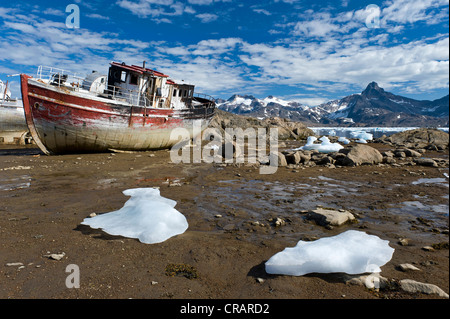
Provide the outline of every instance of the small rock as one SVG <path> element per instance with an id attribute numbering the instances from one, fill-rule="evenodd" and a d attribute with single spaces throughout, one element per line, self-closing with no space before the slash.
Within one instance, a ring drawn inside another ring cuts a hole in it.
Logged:
<path id="1" fill-rule="evenodd" d="M 409 239 L 405 238 L 400 238 L 398 243 L 402 246 L 409 246 Z"/>
<path id="2" fill-rule="evenodd" d="M 65 255 L 64 251 L 63 253 L 57 254 L 53 254 L 45 255 L 43 256 L 54 260 L 61 260 Z"/>
<path id="3" fill-rule="evenodd" d="M 353 285 L 364 286 L 369 289 L 381 289 L 385 288 L 388 284 L 388 279 L 380 275 L 380 273 L 373 273 L 371 274 L 351 275 L 345 274 L 341 274 L 338 276 L 342 276 L 342 279 L 344 283 Z"/>
<path id="4" fill-rule="evenodd" d="M 266 281 L 262 278 L 256 278 L 256 281 L 259 283 L 263 283 Z"/>
<path id="5" fill-rule="evenodd" d="M 434 248 L 430 246 L 425 246 L 421 248 L 423 249 L 423 250 L 431 252 L 434 251 Z"/>
<path id="6" fill-rule="evenodd" d="M 328 209 L 318 208 L 317 209 L 310 211 L 307 217 L 310 219 L 314 220 L 320 225 L 326 226 L 328 225 L 335 226 L 339 226 L 351 221 L 355 220 L 354 215 L 347 211 L 340 211 Z"/>
<path id="7" fill-rule="evenodd" d="M 90 217 L 94 217 L 98 215 L 96 213 L 92 213 L 88 216 Z"/>
<path id="8" fill-rule="evenodd" d="M 278 217 L 276 219 L 272 219 L 268 221 L 272 221 L 275 227 L 277 227 L 285 225 L 286 222 L 284 222 L 286 221 Z"/>
<path id="9" fill-rule="evenodd" d="M 228 224 L 224 226 L 223 229 L 223 230 L 228 231 L 232 231 L 236 229 L 236 225 L 234 224 Z"/>
<path id="10" fill-rule="evenodd" d="M 16 267 L 23 266 L 23 263 L 19 262 L 15 262 L 11 263 L 6 263 L 6 266 L 9 267 Z"/>
<path id="11" fill-rule="evenodd" d="M 173 182 L 175 183 L 171 183 L 170 182 L 169 187 L 173 187 L 182 186 L 182 184 L 178 182 Z"/>
<path id="12" fill-rule="evenodd" d="M 406 272 L 407 271 L 420 271 L 420 269 L 411 264 L 407 263 L 403 264 L 400 264 L 399 267 L 401 270 Z"/>

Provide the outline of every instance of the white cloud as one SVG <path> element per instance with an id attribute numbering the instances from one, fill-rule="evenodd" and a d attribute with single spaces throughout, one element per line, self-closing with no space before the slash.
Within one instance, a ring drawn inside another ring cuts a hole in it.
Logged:
<path id="1" fill-rule="evenodd" d="M 420 21 L 427 21 L 432 24 L 438 23 L 446 18 L 448 22 L 448 10 L 449 0 L 417 0 L 413 1 L 407 0 L 388 0 L 382 10 L 381 17 L 383 21 L 390 21 L 400 23 L 412 23 Z M 446 12 L 446 17 L 439 13 L 439 19 L 436 19 L 437 8 L 439 12 Z"/>
<path id="2" fill-rule="evenodd" d="M 309 48 L 295 47 L 272 46 L 265 44 L 252 44 L 244 43 L 242 51 L 247 53 L 240 56 L 243 62 L 258 69 L 258 73 L 254 78 L 266 82 L 290 85 L 298 83 L 308 84 L 320 88 L 325 85 L 334 86 L 326 83 L 349 84 L 359 84 L 363 86 L 372 81 L 387 83 L 408 83 L 422 92 L 432 87 L 441 88 L 448 87 L 448 73 L 449 69 L 448 56 L 448 36 L 433 42 L 417 41 L 390 47 L 374 46 L 361 46 L 357 44 L 341 47 L 333 46 L 334 53 L 322 52 L 319 49 L 323 43 L 308 43 Z M 318 54 L 313 55 L 309 54 L 310 50 Z"/>
<path id="3" fill-rule="evenodd" d="M 267 11 L 269 10 L 261 9 L 253 9 L 254 12 L 262 14 L 269 16 L 271 15 L 271 12 Z"/>
<path id="4" fill-rule="evenodd" d="M 129 39 L 123 40 L 119 35 L 107 32 L 94 32 L 86 29 L 70 30 L 62 23 L 31 15 L 23 15 L 17 10 L 1 8 L 0 59 L 4 70 L 13 70 L 26 66 L 50 65 L 87 73 L 93 70 L 106 71 L 111 59 L 140 65 L 143 60 L 152 61 L 151 67 L 177 78 L 191 82 L 206 93 L 247 91 L 252 93 L 261 92 L 272 86 L 287 86 L 305 89 L 336 92 L 357 86 L 364 87 L 371 81 L 376 81 L 386 88 L 407 88 L 417 93 L 438 88 L 448 88 L 449 54 L 448 50 L 449 42 L 448 34 L 439 34 L 433 37 L 406 41 L 402 36 L 412 22 L 422 21 L 428 24 L 440 17 L 443 0 L 420 0 L 421 5 L 400 7 L 402 0 L 391 0 L 380 6 L 385 19 L 383 28 L 373 32 L 365 26 L 366 8 L 333 14 L 324 10 L 317 12 L 310 10 L 297 17 L 295 22 L 284 20 L 284 24 L 269 26 L 271 35 L 278 34 L 280 38 L 275 43 L 252 42 L 248 39 L 235 37 L 224 37 L 180 44 L 162 42 L 157 44 L 149 42 Z M 119 0 L 117 4 L 137 15 L 146 16 L 159 23 L 171 23 L 171 17 L 192 14 L 191 19 L 199 19 L 205 23 L 217 20 L 219 15 L 213 13 L 197 13 L 188 3 L 193 6 L 210 5 L 212 1 L 192 0 L 185 3 L 175 0 L 141 0 L 137 1 Z M 297 100 L 307 105 L 316 104 L 321 99 L 314 96 L 300 96 Z M 99 14 L 89 14 L 90 18 L 103 19 Z M 398 34 L 397 42 L 391 41 Z"/>
<path id="5" fill-rule="evenodd" d="M 213 0 L 189 0 L 187 1 L 191 4 L 198 5 L 209 5 L 213 3 Z"/>
<path id="6" fill-rule="evenodd" d="M 196 17 L 200 19 L 202 23 L 208 23 L 214 21 L 218 19 L 218 16 L 215 14 L 207 13 L 203 13 L 201 14 L 197 14 Z"/>
<path id="7" fill-rule="evenodd" d="M 43 13 L 49 15 L 62 16 L 66 15 L 61 10 L 57 10 L 52 8 L 47 8 L 47 9 L 43 11 Z"/>
<path id="8" fill-rule="evenodd" d="M 108 64 L 112 58 L 124 51 L 128 52 L 128 56 L 134 57 L 148 48 L 150 44 L 142 41 L 134 40 L 122 40 L 113 34 L 94 32 L 84 29 L 73 30 L 66 27 L 64 23 L 41 19 L 33 20 L 23 19 L 18 15 L 5 17 L 9 20 L 3 22 L 3 31 L 0 37 L 0 62 L 15 66 L 29 66 L 35 68 L 40 65 L 54 66 L 78 72 L 89 72 L 93 70 L 107 70 Z"/>
<path id="9" fill-rule="evenodd" d="M 316 106 L 327 102 L 331 100 L 329 98 L 315 97 L 297 97 L 293 96 L 295 97 L 288 97 L 285 99 L 290 100 L 291 100 L 302 104 L 311 107 Z"/>
<path id="10" fill-rule="evenodd" d="M 144 17 L 176 16 L 180 16 L 184 13 L 192 13 L 192 8 L 186 6 L 180 2 L 175 2 L 172 0 L 140 0 L 137 2 L 126 0 L 119 0 L 115 3 L 120 7 L 126 9 L 130 11 L 134 14 L 140 17 Z"/>
<path id="11" fill-rule="evenodd" d="M 94 13 L 90 14 L 86 14 L 86 18 L 87 17 L 94 19 L 104 20 L 108 20 L 110 19 L 109 17 Z"/>

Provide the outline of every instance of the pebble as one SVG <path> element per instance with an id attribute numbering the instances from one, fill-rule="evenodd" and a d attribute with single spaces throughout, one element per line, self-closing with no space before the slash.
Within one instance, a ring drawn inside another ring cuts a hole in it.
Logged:
<path id="1" fill-rule="evenodd" d="M 44 257 L 47 257 L 54 260 L 61 260 L 65 255 L 64 251 L 63 253 L 58 254 L 54 254 L 44 255 Z"/>
<path id="2" fill-rule="evenodd" d="M 400 264 L 399 267 L 402 271 L 420 271 L 420 269 L 411 264 L 407 263 L 403 264 Z"/>
<path id="3" fill-rule="evenodd" d="M 182 186 L 182 184 L 178 182 L 173 182 L 175 183 L 171 183 L 170 182 L 169 187 L 173 187 Z"/>
<path id="4" fill-rule="evenodd" d="M 10 263 L 6 263 L 6 266 L 9 267 L 16 267 L 23 266 L 23 263 L 19 262 L 14 262 Z"/>

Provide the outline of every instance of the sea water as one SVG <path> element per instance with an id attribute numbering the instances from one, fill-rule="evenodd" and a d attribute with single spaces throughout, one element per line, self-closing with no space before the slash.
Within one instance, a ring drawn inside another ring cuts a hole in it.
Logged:
<path id="1" fill-rule="evenodd" d="M 418 129 L 420 127 L 308 127 L 317 135 L 322 135 L 335 136 L 349 138 L 354 138 L 356 132 L 363 132 L 368 133 L 373 135 L 373 138 L 378 138 L 384 135 L 389 136 L 396 133 L 414 129 Z M 438 129 L 448 133 L 450 128 L 438 128 Z"/>

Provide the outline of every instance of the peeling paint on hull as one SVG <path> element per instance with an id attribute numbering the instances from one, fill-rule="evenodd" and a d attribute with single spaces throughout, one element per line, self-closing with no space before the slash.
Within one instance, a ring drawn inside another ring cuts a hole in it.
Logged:
<path id="1" fill-rule="evenodd" d="M 202 130 L 206 128 L 214 115 L 215 108 L 192 108 L 180 110 L 153 108 L 147 108 L 122 104 L 117 101 L 99 97 L 93 98 L 87 97 L 80 93 L 42 83 L 26 75 L 21 75 L 22 94 L 26 121 L 31 134 L 36 143 L 44 153 L 51 154 L 97 152 L 105 152 L 111 149 L 130 151 L 139 151 L 168 148 L 176 144 L 179 140 L 170 139 L 171 131 L 176 128 L 184 128 L 190 131 L 192 139 L 192 129 L 195 121 L 201 121 Z"/>

